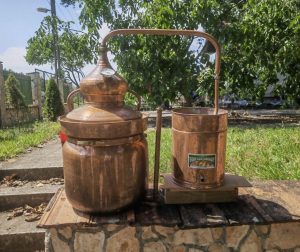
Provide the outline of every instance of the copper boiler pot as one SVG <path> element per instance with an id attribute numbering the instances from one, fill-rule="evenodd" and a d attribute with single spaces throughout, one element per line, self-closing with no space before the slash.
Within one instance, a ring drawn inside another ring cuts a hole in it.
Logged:
<path id="1" fill-rule="evenodd" d="M 143 196 L 147 187 L 148 173 L 148 154 L 147 143 L 144 132 L 147 128 L 147 118 L 138 111 L 124 106 L 124 96 L 128 88 L 127 82 L 113 70 L 107 59 L 106 48 L 102 46 L 100 59 L 95 69 L 81 81 L 80 88 L 70 94 L 67 101 L 69 113 L 59 118 L 62 130 L 68 137 L 68 141 L 63 146 L 63 158 L 65 185 L 66 196 L 73 207 L 79 211 L 91 213 L 103 213 L 117 211 L 133 203 Z M 80 91 L 85 99 L 86 103 L 72 111 L 72 100 L 74 95 Z"/>

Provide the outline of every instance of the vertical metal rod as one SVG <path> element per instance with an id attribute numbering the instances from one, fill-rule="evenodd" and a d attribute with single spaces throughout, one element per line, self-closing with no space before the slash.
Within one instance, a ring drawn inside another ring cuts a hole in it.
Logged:
<path id="1" fill-rule="evenodd" d="M 58 87 L 59 84 L 58 79 L 59 81 L 58 64 L 58 59 L 57 42 L 57 28 L 56 11 L 55 0 L 51 0 L 51 4 L 50 2 L 51 8 L 51 15 L 52 21 L 51 19 L 52 29 L 53 42 L 54 58 L 54 64 L 56 83 Z"/>
<path id="2" fill-rule="evenodd" d="M 51 0 L 50 4 L 51 8 L 52 26 L 53 44 L 55 60 L 55 71 L 57 86 L 59 90 L 62 102 L 64 103 L 64 96 L 63 91 L 64 93 L 63 86 L 63 82 L 59 83 L 62 78 L 61 66 L 60 53 L 59 42 L 58 29 L 58 25 L 56 11 L 56 0 Z"/>
<path id="3" fill-rule="evenodd" d="M 156 200 L 158 195 L 159 174 L 160 160 L 160 148 L 161 136 L 162 118 L 162 108 L 160 107 L 158 108 L 157 109 L 156 127 L 156 131 L 155 150 L 155 157 L 154 170 L 153 189 L 153 199 Z"/>

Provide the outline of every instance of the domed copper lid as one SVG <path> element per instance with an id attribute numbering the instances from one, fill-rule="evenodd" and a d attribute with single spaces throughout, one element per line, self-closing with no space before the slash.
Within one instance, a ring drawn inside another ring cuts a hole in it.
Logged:
<path id="1" fill-rule="evenodd" d="M 62 126 L 62 130 L 69 136 L 83 138 L 106 138 L 106 136 L 115 137 L 125 137 L 130 135 L 141 134 L 145 129 L 145 117 L 143 118 L 140 112 L 124 106 L 124 96 L 128 89 L 128 85 L 125 79 L 116 73 L 111 66 L 107 58 L 107 52 L 106 48 L 102 47 L 100 49 L 100 59 L 96 67 L 84 78 L 80 81 L 80 90 L 86 101 L 84 105 L 71 111 L 65 116 L 60 117 L 59 120 Z M 124 129 L 119 129 L 123 127 L 130 127 L 126 130 Z M 110 134 L 115 131 L 115 135 Z"/>
<path id="2" fill-rule="evenodd" d="M 124 96 L 127 91 L 128 87 L 126 80 L 116 73 L 111 66 L 107 58 L 107 53 L 106 48 L 100 47 L 100 59 L 97 65 L 90 74 L 81 80 L 80 85 L 80 92 L 84 95 L 86 102 L 92 102 L 101 104 L 104 106 L 111 106 L 109 105 L 118 106 L 123 105 L 124 101 Z"/>

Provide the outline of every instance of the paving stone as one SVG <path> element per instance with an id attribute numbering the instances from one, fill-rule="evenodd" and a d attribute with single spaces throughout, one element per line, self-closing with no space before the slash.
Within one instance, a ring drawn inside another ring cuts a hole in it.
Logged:
<path id="1" fill-rule="evenodd" d="M 240 251 L 243 252 L 247 252 L 252 251 L 259 252 L 263 251 L 262 242 L 260 238 L 257 235 L 253 229 L 241 246 Z"/>
<path id="2" fill-rule="evenodd" d="M 213 243 L 215 244 L 210 245 L 208 249 L 208 252 L 229 252 L 230 250 L 225 246 L 221 244 Z"/>
<path id="3" fill-rule="evenodd" d="M 299 236 L 300 232 L 300 223 L 296 222 L 292 223 L 283 223 L 273 224 L 271 225 L 271 229 L 269 237 L 266 239 L 265 248 L 268 249 L 272 249 L 278 247 L 282 249 L 291 249 L 296 247 L 300 247 L 300 240 Z"/>
<path id="4" fill-rule="evenodd" d="M 270 226 L 271 225 L 258 225 L 254 226 L 254 229 L 260 234 L 265 235 L 269 232 Z"/>
<path id="5" fill-rule="evenodd" d="M 53 251 L 56 252 L 62 251 L 67 252 L 71 252 L 71 250 L 67 243 L 59 239 L 57 232 L 57 230 L 53 228 L 50 232 L 51 232 L 51 240 Z"/>
<path id="6" fill-rule="evenodd" d="M 106 250 L 108 252 L 122 251 L 123 252 L 131 252 L 139 251 L 140 245 L 139 247 L 139 242 L 135 236 L 135 228 L 133 227 L 126 227 L 112 236 L 107 239 L 107 243 Z"/>
<path id="7" fill-rule="evenodd" d="M 149 226 L 145 227 L 142 227 L 142 239 L 146 239 L 157 238 L 159 237 L 154 233 L 153 234 L 152 227 L 153 226 Z"/>
<path id="8" fill-rule="evenodd" d="M 167 227 L 156 225 L 154 226 L 154 230 L 162 236 L 164 237 L 166 238 L 164 238 L 167 243 L 172 244 L 174 240 L 174 236 L 175 232 L 179 230 L 179 228 L 177 226 L 173 227 Z"/>
<path id="9" fill-rule="evenodd" d="M 188 252 L 205 252 L 203 250 L 195 248 L 190 248 L 189 247 Z"/>
<path id="10" fill-rule="evenodd" d="M 171 249 L 171 252 L 185 252 L 186 250 L 186 246 L 182 245 L 178 246 L 176 246 Z"/>
<path id="11" fill-rule="evenodd" d="M 63 228 L 58 229 L 59 234 L 61 234 L 64 238 L 68 240 L 69 239 L 72 237 L 72 231 L 71 227 L 67 226 L 65 227 L 61 227 Z"/>
<path id="12" fill-rule="evenodd" d="M 221 238 L 224 233 L 224 231 L 223 227 L 217 227 L 215 228 L 211 228 L 211 232 L 214 240 L 217 240 Z"/>
<path id="13" fill-rule="evenodd" d="M 174 245 L 189 244 L 196 244 L 200 246 L 206 246 L 210 244 L 213 240 L 211 232 L 209 228 L 200 228 L 200 229 L 180 230 L 175 233 L 174 238 Z"/>
<path id="14" fill-rule="evenodd" d="M 85 232 L 76 232 L 75 234 L 74 247 L 75 252 L 87 252 L 98 251 L 96 252 L 104 251 L 103 245 L 104 245 L 105 236 L 104 232 L 89 233 Z"/>
<path id="15" fill-rule="evenodd" d="M 238 226 L 226 227 L 226 243 L 228 247 L 234 247 L 236 250 L 240 242 L 245 236 L 247 233 L 249 229 L 249 226 L 247 225 L 241 225 L 243 226 Z"/>
<path id="16" fill-rule="evenodd" d="M 165 246 L 164 246 L 162 242 L 158 241 L 159 242 L 150 242 L 145 244 L 144 247 L 144 252 L 167 252 L 167 250 Z"/>

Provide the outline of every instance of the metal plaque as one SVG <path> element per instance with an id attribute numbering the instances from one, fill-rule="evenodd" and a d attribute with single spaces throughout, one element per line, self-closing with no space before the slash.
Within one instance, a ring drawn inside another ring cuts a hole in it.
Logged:
<path id="1" fill-rule="evenodd" d="M 190 168 L 197 169 L 211 169 L 215 168 L 216 164 L 216 154 L 190 154 L 189 152 L 188 157 L 188 165 Z"/>

